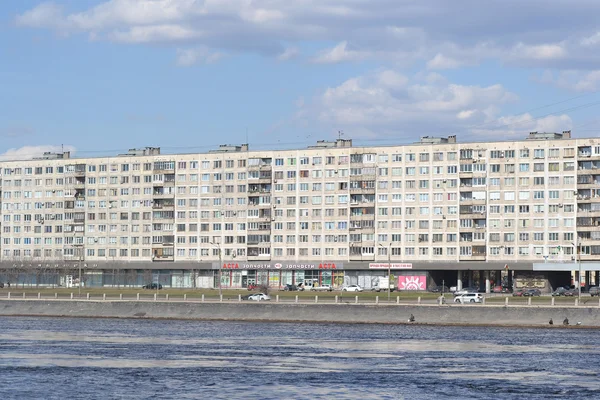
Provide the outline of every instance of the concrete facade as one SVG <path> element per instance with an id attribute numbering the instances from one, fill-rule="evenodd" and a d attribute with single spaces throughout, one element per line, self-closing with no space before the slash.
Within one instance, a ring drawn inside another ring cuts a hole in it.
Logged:
<path id="1" fill-rule="evenodd" d="M 340 270 L 369 270 L 372 264 L 410 265 L 412 270 L 435 270 L 532 271 L 534 264 L 549 263 L 573 264 L 600 261 L 600 138 L 572 139 L 569 131 L 558 134 L 532 133 L 522 141 L 478 143 L 458 143 L 455 136 L 444 139 L 426 138 L 412 145 L 376 147 L 353 147 L 351 139 L 320 143 L 307 149 L 251 151 L 247 146 L 223 146 L 209 153 L 164 155 L 158 148 L 148 148 L 113 157 L 71 158 L 69 154 L 51 155 L 35 160 L 1 162 L 1 268 L 8 269 L 18 265 L 60 268 L 82 264 L 86 271 L 112 269 L 163 270 L 212 270 L 232 265 L 241 270 L 254 270 L 256 265 L 338 265 Z"/>

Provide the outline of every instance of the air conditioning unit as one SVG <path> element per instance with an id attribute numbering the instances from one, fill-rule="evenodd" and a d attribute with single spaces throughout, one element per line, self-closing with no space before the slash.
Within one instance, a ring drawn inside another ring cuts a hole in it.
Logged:
<path id="1" fill-rule="evenodd" d="M 560 208 L 563 208 L 563 204 L 558 204 L 559 209 Z"/>

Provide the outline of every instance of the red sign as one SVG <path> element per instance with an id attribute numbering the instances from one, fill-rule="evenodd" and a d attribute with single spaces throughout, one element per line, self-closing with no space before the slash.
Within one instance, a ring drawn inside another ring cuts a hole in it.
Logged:
<path id="1" fill-rule="evenodd" d="M 336 269 L 336 264 L 334 263 L 322 263 L 324 264 L 319 264 L 319 269 Z"/>
<path id="2" fill-rule="evenodd" d="M 224 269 L 239 269 L 239 264 L 235 263 L 226 263 L 221 267 Z"/>
<path id="3" fill-rule="evenodd" d="M 369 263 L 369 268 L 372 269 L 412 269 L 412 263 L 389 263 L 391 264 L 385 263 Z"/>

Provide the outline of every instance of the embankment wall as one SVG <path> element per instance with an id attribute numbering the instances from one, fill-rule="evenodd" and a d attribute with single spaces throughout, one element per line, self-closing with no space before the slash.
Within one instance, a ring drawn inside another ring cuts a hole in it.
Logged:
<path id="1" fill-rule="evenodd" d="M 528 306 L 464 305 L 397 305 L 353 304 L 305 304 L 204 302 L 104 301 L 45 300 L 0 300 L 0 316 L 42 316 L 65 317 L 120 318 L 153 318 L 211 320 L 309 322 L 363 323 L 398 324 L 407 323 L 411 314 L 415 317 L 415 324 L 454 325 L 532 326 L 547 326 L 552 317 L 555 326 L 562 326 L 563 318 L 568 318 L 571 325 L 575 325 L 580 321 L 582 327 L 600 327 L 600 307 Z"/>

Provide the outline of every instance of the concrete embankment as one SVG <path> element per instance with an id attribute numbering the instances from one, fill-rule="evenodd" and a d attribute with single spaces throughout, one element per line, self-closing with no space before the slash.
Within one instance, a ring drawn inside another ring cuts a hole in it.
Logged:
<path id="1" fill-rule="evenodd" d="M 600 327 L 600 307 L 527 306 L 455 305 L 448 306 L 426 305 L 327 304 L 285 304 L 279 303 L 185 302 L 117 301 L 26 300 L 1 300 L 0 305 L 0 316 L 43 316 L 66 317 L 119 318 L 152 318 L 210 320 L 303 322 L 370 323 L 406 324 L 411 314 L 415 317 L 414 323 L 436 325 L 548 326 L 548 322 L 552 318 L 556 326 L 562 326 L 563 319 L 568 318 L 572 326 L 580 322 L 582 327 Z"/>

